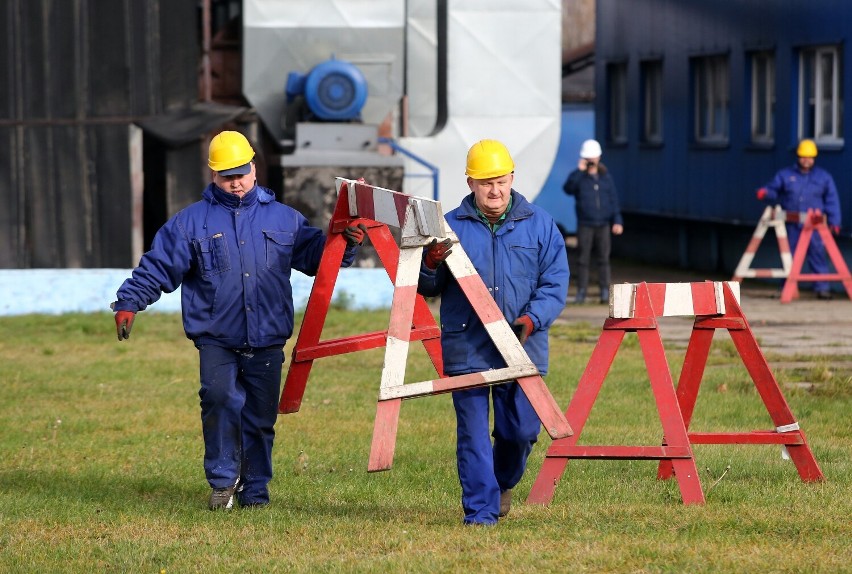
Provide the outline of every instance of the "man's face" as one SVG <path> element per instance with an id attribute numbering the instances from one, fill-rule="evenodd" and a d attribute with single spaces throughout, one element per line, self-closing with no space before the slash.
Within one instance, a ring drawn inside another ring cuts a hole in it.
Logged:
<path id="1" fill-rule="evenodd" d="M 514 175 L 511 173 L 498 177 L 479 180 L 468 177 L 467 180 L 469 188 L 474 194 L 477 207 L 488 217 L 499 217 L 504 213 L 508 205 Z"/>
<path id="2" fill-rule="evenodd" d="M 803 172 L 807 172 L 811 170 L 815 162 L 815 158 L 809 157 L 798 157 L 798 162 L 799 166 Z"/>
<path id="3" fill-rule="evenodd" d="M 251 168 L 250 172 L 244 175 L 237 175 L 222 176 L 217 172 L 213 172 L 213 183 L 226 192 L 234 194 L 241 198 L 255 186 L 256 182 L 256 174 L 255 163 L 250 163 Z"/>

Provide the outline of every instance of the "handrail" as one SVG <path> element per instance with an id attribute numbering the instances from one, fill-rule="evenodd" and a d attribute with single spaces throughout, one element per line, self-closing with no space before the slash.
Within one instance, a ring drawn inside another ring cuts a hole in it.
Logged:
<path id="1" fill-rule="evenodd" d="M 439 201 L 439 168 L 410 151 L 399 144 L 393 138 L 383 137 L 379 137 L 377 142 L 389 145 L 393 150 L 402 154 L 410 158 L 428 169 L 432 173 L 428 174 L 417 173 L 411 174 L 405 174 L 404 177 L 432 177 L 433 181 L 433 200 Z"/>

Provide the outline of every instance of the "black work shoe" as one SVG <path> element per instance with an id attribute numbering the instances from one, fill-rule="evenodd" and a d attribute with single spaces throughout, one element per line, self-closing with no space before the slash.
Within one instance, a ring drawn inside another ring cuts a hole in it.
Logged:
<path id="1" fill-rule="evenodd" d="M 209 510 L 230 510 L 233 508 L 234 494 L 237 488 L 237 484 L 230 487 L 215 489 L 212 490 L 209 501 Z"/>
<path id="2" fill-rule="evenodd" d="M 511 509 L 512 489 L 508 489 L 500 493 L 500 507 L 498 515 L 500 517 L 504 517 L 508 515 Z"/>
<path id="3" fill-rule="evenodd" d="M 816 294 L 816 298 L 820 300 L 830 300 L 832 299 L 832 295 L 830 291 L 817 291 Z"/>

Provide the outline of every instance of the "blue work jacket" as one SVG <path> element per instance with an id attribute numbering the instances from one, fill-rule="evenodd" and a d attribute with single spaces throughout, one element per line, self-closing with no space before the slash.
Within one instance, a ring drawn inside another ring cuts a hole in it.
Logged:
<path id="1" fill-rule="evenodd" d="M 309 225 L 305 217 L 292 208 L 276 201 L 272 190 L 257 186 L 242 198 L 225 192 L 211 183 L 203 192 L 201 200 L 185 208 L 170 218 L 156 234 L 150 250 L 144 254 L 138 266 L 118 290 L 114 310 L 141 311 L 159 299 L 163 292 L 172 292 L 180 286 L 183 324 L 187 337 L 197 345 L 212 344 L 232 348 L 283 346 L 292 335 L 294 324 L 294 307 L 290 280 L 292 268 L 311 276 L 316 274 L 326 241 L 323 231 Z M 355 247 L 346 249 L 343 266 L 349 266 L 354 259 Z"/>
<path id="2" fill-rule="evenodd" d="M 552 218 L 542 209 L 529 203 L 521 194 L 512 190 L 512 204 L 505 220 L 494 232 L 478 217 L 472 193 L 466 197 L 459 207 L 449 212 L 446 219 L 509 324 L 524 313 L 532 319 L 534 330 L 523 347 L 542 375 L 548 371 L 548 329 L 564 309 L 568 287 L 569 273 L 567 255 L 564 240 Z M 442 352 L 445 371 L 449 376 L 506 367 L 506 363 L 489 337 L 481 321 L 445 264 L 432 271 L 422 263 L 417 291 L 426 296 L 441 296 L 440 311 Z"/>
<path id="3" fill-rule="evenodd" d="M 771 205 L 779 205 L 786 211 L 791 213 L 800 212 L 805 212 L 809 209 L 819 209 L 826 214 L 829 226 L 841 226 L 841 212 L 839 198 L 835 183 L 831 175 L 825 170 L 814 165 L 808 173 L 802 173 L 797 164 L 780 170 L 765 187 L 767 194 L 763 200 Z"/>
<path id="4" fill-rule="evenodd" d="M 563 187 L 564 192 L 575 197 L 575 207 L 578 224 L 586 226 L 597 226 L 618 224 L 622 225 L 623 223 L 616 187 L 613 179 L 604 165 L 599 163 L 597 177 L 593 176 L 582 170 L 576 169 L 570 173 Z"/>

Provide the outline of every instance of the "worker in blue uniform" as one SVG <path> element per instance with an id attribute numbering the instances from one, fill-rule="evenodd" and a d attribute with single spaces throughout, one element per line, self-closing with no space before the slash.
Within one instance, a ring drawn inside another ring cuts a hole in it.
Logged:
<path id="1" fill-rule="evenodd" d="M 208 161 L 213 180 L 203 191 L 201 200 L 176 213 L 157 231 L 150 249 L 117 292 L 117 300 L 112 304 L 119 341 L 129 338 L 136 313 L 157 301 L 161 295 L 180 288 L 184 332 L 197 348 L 200 356 L 200 404 L 204 446 L 204 471 L 211 490 L 208 506 L 212 510 L 231 509 L 235 498 L 242 507 L 266 506 L 269 502 L 268 484 L 272 478 L 272 452 L 285 344 L 294 330 L 294 308 L 290 278 L 293 268 L 309 275 L 316 274 L 327 238 L 320 229 L 310 226 L 303 214 L 275 200 L 274 192 L 257 184 L 254 149 L 240 132 L 223 131 L 211 140 Z M 351 226 L 344 231 L 347 243 L 342 266 L 351 265 L 366 228 Z"/>
<path id="2" fill-rule="evenodd" d="M 483 140 L 471 146 L 467 158 L 467 184 L 471 192 L 458 207 L 447 214 L 446 219 L 506 319 L 512 323 L 527 353 L 543 376 L 548 371 L 548 330 L 564 308 L 568 288 L 569 270 L 564 240 L 552 218 L 513 189 L 514 163 L 506 147 L 496 140 Z M 527 460 L 540 431 L 540 420 L 516 381 L 486 387 L 457 391 L 452 394 L 457 422 L 457 462 L 465 524 L 493 525 L 510 511 L 512 490 L 524 473 Z M 461 288 L 443 262 L 452 250 L 448 239 L 443 242 L 434 241 L 424 251 L 418 287 L 420 294 L 440 297 L 441 338 L 444 372 L 451 376 L 503 368 L 506 364 Z M 494 407 L 494 428 L 491 434 L 489 420 L 489 395 Z"/>
<path id="3" fill-rule="evenodd" d="M 815 165 L 818 152 L 815 142 L 810 139 L 802 139 L 797 148 L 797 164 L 780 169 L 771 181 L 756 191 L 757 199 L 772 205 L 780 205 L 788 214 L 805 213 L 809 209 L 819 209 L 827 218 L 827 223 L 834 235 L 839 235 L 841 224 L 841 215 L 839 197 L 834 180 L 827 171 Z M 825 247 L 819 233 L 813 233 L 805 259 L 813 274 L 828 274 L 829 269 Z M 791 251 L 795 252 L 804 222 L 800 220 L 786 223 L 786 228 Z M 829 283 L 825 281 L 815 281 L 812 286 L 817 298 L 828 300 L 832 297 L 829 288 Z"/>

